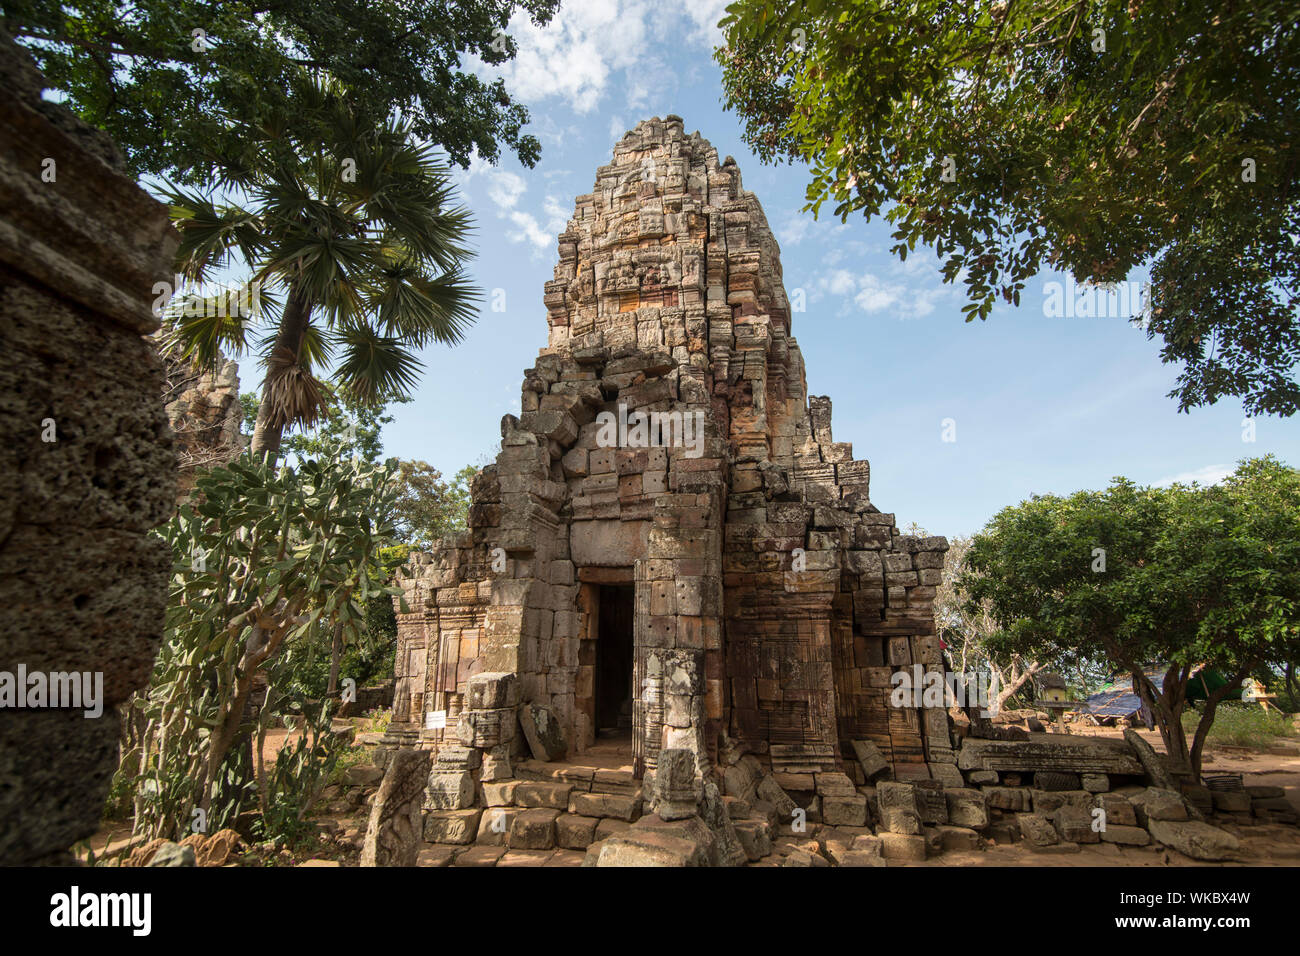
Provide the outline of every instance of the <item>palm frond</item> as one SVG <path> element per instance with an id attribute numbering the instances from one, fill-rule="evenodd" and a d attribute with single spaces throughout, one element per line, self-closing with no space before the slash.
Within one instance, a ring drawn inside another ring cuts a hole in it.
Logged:
<path id="1" fill-rule="evenodd" d="M 417 347 L 423 347 L 435 341 L 447 345 L 457 344 L 474 321 L 481 296 L 479 290 L 467 282 L 463 273 L 456 271 L 431 278 L 408 264 L 396 264 L 375 278 L 366 305 L 374 313 L 376 325 L 384 333 L 408 340 Z"/>
<path id="2" fill-rule="evenodd" d="M 177 269 L 188 278 L 201 283 L 209 277 L 209 270 L 221 268 L 233 262 L 236 251 L 246 264 L 256 261 L 261 246 L 264 223 L 259 215 L 238 205 L 228 204 L 219 206 L 198 192 L 168 186 L 159 191 L 168 203 L 171 218 L 182 238 L 175 255 Z"/>
<path id="3" fill-rule="evenodd" d="M 399 338 L 381 335 L 367 326 L 355 326 L 340 330 L 337 338 L 340 348 L 340 363 L 336 366 L 334 377 L 346 394 L 355 401 L 364 405 L 373 405 L 388 399 L 407 395 L 417 384 L 422 365 L 415 355 L 408 351 Z"/>

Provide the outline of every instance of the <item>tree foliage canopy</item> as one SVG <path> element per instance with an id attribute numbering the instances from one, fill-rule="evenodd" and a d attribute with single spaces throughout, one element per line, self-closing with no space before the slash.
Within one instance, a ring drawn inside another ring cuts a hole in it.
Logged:
<path id="1" fill-rule="evenodd" d="M 400 110 L 418 137 L 441 147 L 463 167 L 474 153 L 496 162 L 504 144 L 528 167 L 541 155 L 538 139 L 523 132 L 529 113 L 511 98 L 500 79 L 490 83 L 463 68 L 466 55 L 494 65 L 513 58 L 517 47 L 504 29 L 517 9 L 539 24 L 550 22 L 559 0 L 244 0 L 216 3 L 205 0 L 88 0 L 63 4 L 48 0 L 5 0 L 0 6 L 4 29 L 32 52 L 48 82 L 84 120 L 108 132 L 124 151 L 135 173 L 165 174 L 193 185 L 210 178 L 214 159 L 237 145 L 238 131 L 228 120 L 254 125 L 266 114 L 296 118 L 299 93 L 294 77 L 304 68 L 325 73 L 362 92 L 368 112 L 385 118 Z"/>
<path id="2" fill-rule="evenodd" d="M 1243 461 L 1233 475 L 1217 486 L 1140 487 L 1120 477 L 1105 491 L 1076 493 L 1068 497 L 1038 496 L 999 512 L 973 542 L 965 561 L 970 570 L 957 584 L 974 606 L 987 601 L 1001 630 L 988 641 L 1003 652 L 1038 658 L 1076 653 L 1106 660 L 1138 676 L 1144 666 L 1157 661 L 1169 667 L 1161 694 L 1148 685 L 1169 754 L 1199 770 L 1200 749 L 1219 700 L 1262 664 L 1283 664 L 1300 656 L 1300 473 L 1270 457 Z M 1190 753 L 1179 721 L 1192 671 L 1201 664 L 1222 672 L 1230 681 L 1217 698 L 1213 694 Z"/>
<path id="3" fill-rule="evenodd" d="M 1173 392 L 1182 410 L 1238 395 L 1251 413 L 1293 414 L 1300 406 L 1300 322 L 1300 192 L 1295 189 L 1300 151 L 1300 29 L 1293 0 L 1013 0 L 969 5 L 938 0 L 737 0 L 723 23 L 727 45 L 719 50 L 727 102 L 746 122 L 746 140 L 765 161 L 800 160 L 810 164 L 809 209 L 831 203 L 837 217 L 882 215 L 895 226 L 893 251 L 903 259 L 920 244 L 934 247 L 946 281 L 965 282 L 967 320 L 988 317 L 997 298 L 1018 304 L 1027 281 L 1046 266 L 1069 270 L 1080 282 L 1115 283 L 1150 264 L 1152 289 L 1143 320 L 1149 336 L 1163 339 L 1162 360 L 1183 365 Z"/>

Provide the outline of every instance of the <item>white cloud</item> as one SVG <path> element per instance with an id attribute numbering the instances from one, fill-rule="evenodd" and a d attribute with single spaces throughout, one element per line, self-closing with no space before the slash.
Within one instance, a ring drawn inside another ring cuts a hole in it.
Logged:
<path id="1" fill-rule="evenodd" d="M 527 189 L 527 185 L 523 177 L 508 171 L 494 168 L 489 171 L 489 182 L 487 188 L 489 198 L 499 207 L 504 210 L 513 209 Z"/>
<path id="2" fill-rule="evenodd" d="M 1167 487 L 1176 483 L 1181 484 L 1190 484 L 1195 481 L 1202 485 L 1210 485 L 1217 484 L 1234 472 L 1234 466 L 1223 464 L 1208 465 L 1196 470 L 1184 472 L 1158 480 L 1153 484 L 1157 487 Z"/>
<path id="3" fill-rule="evenodd" d="M 518 231 L 510 233 L 506 236 L 510 241 L 515 242 L 526 240 L 532 244 L 543 248 L 551 244 L 553 236 L 542 227 L 534 216 L 525 212 L 515 210 L 510 213 L 508 218 L 518 227 Z"/>
<path id="4" fill-rule="evenodd" d="M 639 112 L 648 106 L 657 88 L 677 84 L 677 75 L 655 57 L 647 60 L 646 51 L 654 48 L 654 39 L 680 46 L 684 42 L 710 50 L 721 40 L 715 24 L 722 15 L 726 0 L 567 0 L 546 27 L 535 26 L 524 11 L 517 12 L 506 29 L 519 50 L 514 59 L 498 67 L 481 66 L 482 72 L 502 76 L 512 93 L 524 103 L 536 103 L 547 98 L 561 98 L 580 115 L 592 112 L 605 94 L 612 78 L 619 73 L 625 78 L 628 109 Z"/>
<path id="5" fill-rule="evenodd" d="M 865 274 L 862 278 L 857 292 L 854 297 L 855 303 L 863 310 L 867 312 L 875 312 L 884 310 L 895 304 L 899 299 L 902 293 L 901 287 L 884 285 L 879 279 L 870 274 Z"/>
<path id="6" fill-rule="evenodd" d="M 796 213 L 787 218 L 778 228 L 778 240 L 782 246 L 791 246 L 798 245 L 807 235 L 812 220 L 809 216 Z"/>

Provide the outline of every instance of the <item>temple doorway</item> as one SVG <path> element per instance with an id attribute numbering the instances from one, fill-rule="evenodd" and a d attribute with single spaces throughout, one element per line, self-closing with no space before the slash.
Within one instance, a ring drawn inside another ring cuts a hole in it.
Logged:
<path id="1" fill-rule="evenodd" d="M 629 584 L 604 584 L 599 587 L 598 635 L 596 642 L 595 677 L 595 726 L 597 739 L 630 738 L 632 732 L 634 587 Z"/>

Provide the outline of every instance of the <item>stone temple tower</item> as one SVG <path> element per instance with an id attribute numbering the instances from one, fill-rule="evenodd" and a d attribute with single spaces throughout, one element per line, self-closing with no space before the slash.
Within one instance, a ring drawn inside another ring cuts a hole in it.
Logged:
<path id="1" fill-rule="evenodd" d="M 794 339 L 776 242 L 757 198 L 743 189 L 738 166 L 672 115 L 643 122 L 621 140 L 560 237 L 554 279 L 544 287 L 549 340 L 523 378 L 521 415 L 502 419 L 502 451 L 474 483 L 468 531 L 431 554 L 412 555 L 399 634 L 392 741 L 438 750 L 438 764 L 498 780 L 526 750 L 520 722 L 534 753 L 575 758 L 602 736 L 627 739 L 638 777 L 666 750 L 691 750 L 705 773 L 725 754 L 752 753 L 773 772 L 794 775 L 846 771 L 864 783 L 853 747 L 873 743 L 897 780 L 959 779 L 945 709 L 890 705 L 892 674 L 943 668 L 931 610 L 947 540 L 906 537 L 869 499 L 869 464 L 832 437 L 830 400 L 807 395 L 803 358 Z"/>

